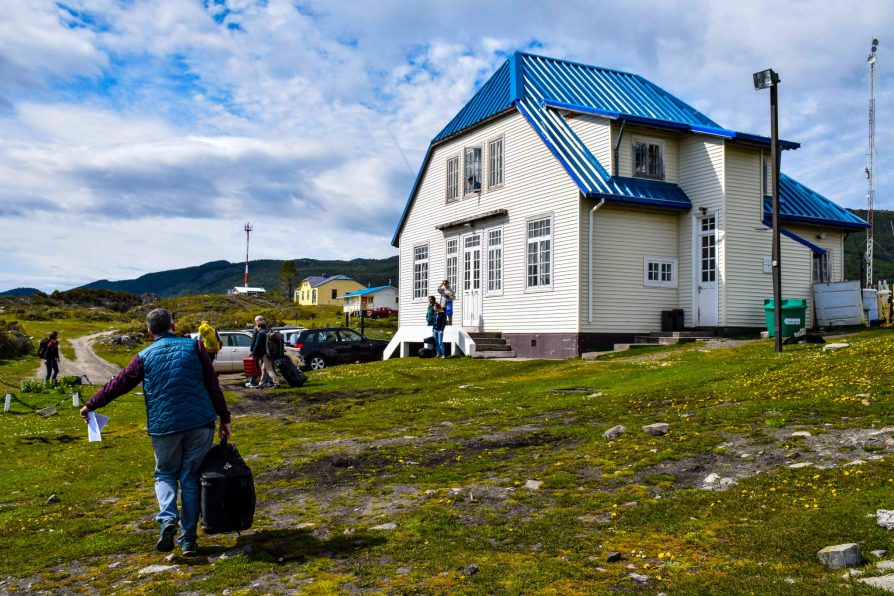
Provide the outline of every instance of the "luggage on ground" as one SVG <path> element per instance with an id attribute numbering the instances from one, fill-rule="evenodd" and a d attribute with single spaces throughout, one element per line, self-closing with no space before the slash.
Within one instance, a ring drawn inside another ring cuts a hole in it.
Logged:
<path id="1" fill-rule="evenodd" d="M 273 360 L 283 357 L 285 353 L 284 350 L 284 337 L 282 333 L 278 331 L 270 331 L 266 337 L 266 354 Z"/>
<path id="2" fill-rule="evenodd" d="M 424 347 L 419 349 L 417 353 L 419 358 L 433 358 L 435 355 L 435 349 L 427 347 Z"/>
<path id="3" fill-rule="evenodd" d="M 205 534 L 212 534 L 245 530 L 251 527 L 256 504 L 256 496 L 252 473 L 234 446 L 227 443 L 226 439 L 222 439 L 220 444 L 213 446 L 206 455 L 200 468 L 202 527 Z"/>
<path id="4" fill-rule="evenodd" d="M 244 374 L 248 377 L 256 377 L 260 376 L 260 372 L 257 361 L 253 357 L 243 358 L 243 364 Z"/>
<path id="5" fill-rule="evenodd" d="M 274 367 L 276 372 L 285 379 L 290 387 L 300 387 L 306 382 L 307 376 L 294 365 L 292 361 L 288 358 L 283 357 L 274 361 Z"/>

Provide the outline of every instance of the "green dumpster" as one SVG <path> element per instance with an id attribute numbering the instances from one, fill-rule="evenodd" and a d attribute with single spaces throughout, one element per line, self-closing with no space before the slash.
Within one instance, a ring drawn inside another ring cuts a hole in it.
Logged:
<path id="1" fill-rule="evenodd" d="M 807 299 L 783 299 L 781 309 L 782 313 L 782 337 L 790 337 L 795 335 L 799 331 L 806 328 L 806 319 Z M 776 332 L 774 310 L 775 305 L 773 299 L 764 299 L 764 306 L 767 330 L 770 337 L 775 337 Z"/>

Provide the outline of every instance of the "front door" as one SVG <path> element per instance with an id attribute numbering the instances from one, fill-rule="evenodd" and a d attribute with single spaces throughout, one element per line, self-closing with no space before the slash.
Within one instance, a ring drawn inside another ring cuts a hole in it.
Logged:
<path id="1" fill-rule="evenodd" d="M 481 233 L 474 233 L 465 237 L 463 241 L 463 284 L 462 307 L 462 326 L 479 327 L 482 311 L 481 272 Z"/>
<path id="2" fill-rule="evenodd" d="M 717 300 L 717 263 L 716 240 L 716 215 L 698 218 L 698 228 L 695 248 L 697 280 L 697 299 L 696 326 L 703 327 L 715 327 L 718 323 Z"/>

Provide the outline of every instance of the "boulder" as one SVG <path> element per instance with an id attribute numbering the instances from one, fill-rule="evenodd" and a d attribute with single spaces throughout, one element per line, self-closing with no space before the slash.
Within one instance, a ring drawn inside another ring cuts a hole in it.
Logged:
<path id="1" fill-rule="evenodd" d="M 876 513 L 877 524 L 880 526 L 890 530 L 894 528 L 894 510 L 888 510 L 878 509 Z"/>
<path id="2" fill-rule="evenodd" d="M 604 438 L 608 440 L 613 440 L 625 433 L 627 429 L 622 425 L 616 425 L 603 433 Z"/>
<path id="3" fill-rule="evenodd" d="M 849 543 L 825 547 L 818 552 L 818 557 L 825 566 L 832 569 L 838 569 L 850 567 L 858 567 L 862 562 L 862 557 L 858 545 L 854 543 Z"/>
<path id="4" fill-rule="evenodd" d="M 669 431 L 669 425 L 666 423 L 654 423 L 649 425 L 643 426 L 642 429 L 647 434 L 655 436 L 661 436 L 666 435 Z"/>
<path id="5" fill-rule="evenodd" d="M 857 580 L 874 587 L 890 592 L 894 592 L 894 574 L 890 575 L 880 576 L 877 577 L 861 578 Z"/>

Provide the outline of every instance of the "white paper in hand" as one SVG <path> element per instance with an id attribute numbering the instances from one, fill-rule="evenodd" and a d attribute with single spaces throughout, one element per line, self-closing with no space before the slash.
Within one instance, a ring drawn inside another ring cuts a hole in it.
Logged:
<path id="1" fill-rule="evenodd" d="M 92 412 L 88 412 L 88 442 L 96 442 L 101 441 L 101 431 L 109 421 L 109 417 L 90 411 Z"/>

